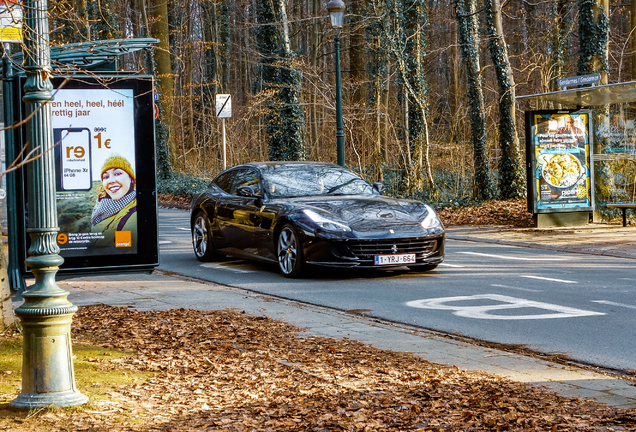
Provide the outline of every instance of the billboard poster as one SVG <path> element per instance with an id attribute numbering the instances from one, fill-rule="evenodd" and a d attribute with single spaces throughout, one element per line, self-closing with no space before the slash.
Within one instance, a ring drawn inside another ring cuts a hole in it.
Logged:
<path id="1" fill-rule="evenodd" d="M 540 213 L 582 211 L 591 211 L 592 207 L 590 189 L 590 112 L 546 111 L 528 112 L 529 132 L 527 136 L 528 156 L 530 156 L 529 181 L 529 197 L 532 201 L 534 213 Z"/>
<path id="2" fill-rule="evenodd" d="M 90 274 L 152 271 L 158 264 L 158 230 L 156 184 L 156 170 L 153 86 L 153 77 L 140 75 L 130 76 L 107 75 L 91 76 L 78 75 L 53 77 L 53 98 L 50 102 L 52 126 L 57 215 L 59 230 L 56 241 L 64 261 L 57 274 Z M 30 246 L 28 231 L 28 213 L 29 185 L 25 166 L 15 171 L 16 179 L 15 190 L 10 191 L 17 197 L 17 206 L 23 209 L 24 217 L 17 217 L 15 231 L 20 240 L 17 245 L 21 274 L 26 277 L 31 273 L 24 263 Z M 19 120 L 26 117 L 26 107 L 22 100 L 26 76 L 15 76 L 12 84 L 15 89 L 13 104 Z M 26 125 L 12 129 L 14 153 L 19 154 L 26 139 Z"/>
<path id="3" fill-rule="evenodd" d="M 136 254 L 138 249 L 136 179 L 134 96 L 132 89 L 62 89 L 57 90 L 51 104 L 55 149 L 58 220 L 59 227 L 58 244 L 62 257 L 89 256 L 116 254 Z"/>

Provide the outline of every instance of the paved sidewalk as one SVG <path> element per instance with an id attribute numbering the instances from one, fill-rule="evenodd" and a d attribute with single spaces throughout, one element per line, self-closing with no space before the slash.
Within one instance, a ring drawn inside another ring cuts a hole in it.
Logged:
<path id="1" fill-rule="evenodd" d="M 447 239 L 461 240 L 494 243 L 507 245 L 520 246 L 569 252 L 610 256 L 626 258 L 636 258 L 636 226 L 628 226 L 604 224 L 590 224 L 584 227 L 543 229 L 535 228 L 516 228 L 492 226 L 464 226 L 447 228 Z"/>
<path id="2" fill-rule="evenodd" d="M 279 299 L 240 289 L 179 278 L 157 271 L 150 275 L 130 275 L 81 278 L 57 282 L 61 287 L 70 292 L 69 300 L 77 305 L 105 304 L 115 306 L 124 306 L 142 310 L 156 310 L 180 308 L 207 310 L 234 308 L 255 315 L 264 315 L 296 325 L 304 329 L 306 334 L 337 338 L 347 338 L 360 341 L 382 349 L 413 353 L 432 362 L 460 367 L 469 370 L 480 370 L 521 382 L 544 386 L 566 397 L 587 397 L 611 405 L 623 408 L 636 408 L 636 388 L 633 383 L 608 374 L 599 373 L 478 346 L 451 339 L 435 333 L 403 325 L 398 325 L 292 301 Z M 452 230 L 451 235 L 459 235 L 459 230 Z"/>

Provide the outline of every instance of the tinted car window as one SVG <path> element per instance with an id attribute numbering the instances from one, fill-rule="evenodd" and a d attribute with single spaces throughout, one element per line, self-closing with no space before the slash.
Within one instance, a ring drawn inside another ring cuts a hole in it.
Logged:
<path id="1" fill-rule="evenodd" d="M 214 182 L 219 188 L 228 193 L 230 193 L 231 188 L 233 179 L 237 171 L 235 170 L 219 175 Z"/>
<path id="2" fill-rule="evenodd" d="M 336 166 L 322 165 L 315 166 L 298 164 L 292 165 L 278 165 L 270 166 L 263 170 L 263 179 L 268 190 L 272 197 L 312 196 L 317 195 L 350 195 L 373 194 L 373 188 L 356 174 L 348 170 Z"/>
<path id="3" fill-rule="evenodd" d="M 253 170 L 249 169 L 241 169 L 236 171 L 236 175 L 234 179 L 233 185 L 230 191 L 230 193 L 234 195 L 238 195 L 237 191 L 239 187 L 244 186 L 250 186 L 256 195 L 260 196 L 261 192 L 260 181 L 258 176 Z"/>

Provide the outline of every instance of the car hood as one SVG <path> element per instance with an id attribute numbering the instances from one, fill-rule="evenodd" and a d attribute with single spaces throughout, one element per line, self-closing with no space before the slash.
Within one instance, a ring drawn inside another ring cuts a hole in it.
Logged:
<path id="1" fill-rule="evenodd" d="M 311 209 L 325 217 L 332 218 L 337 221 L 345 222 L 355 231 L 360 233 L 391 229 L 398 230 L 403 233 L 415 230 L 421 235 L 423 234 L 420 223 L 429 210 L 425 204 L 417 201 L 405 200 L 399 200 L 387 197 L 370 195 L 361 197 L 343 196 L 308 197 L 300 199 L 296 197 L 295 202 L 298 209 Z"/>

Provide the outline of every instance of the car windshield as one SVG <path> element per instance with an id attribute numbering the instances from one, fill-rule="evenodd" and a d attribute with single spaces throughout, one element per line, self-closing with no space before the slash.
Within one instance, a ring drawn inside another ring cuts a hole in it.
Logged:
<path id="1" fill-rule="evenodd" d="M 275 165 L 264 168 L 262 174 L 265 186 L 272 197 L 291 197 L 325 195 L 348 195 L 373 194 L 373 187 L 354 173 L 345 169 L 332 166 L 288 165 Z"/>

